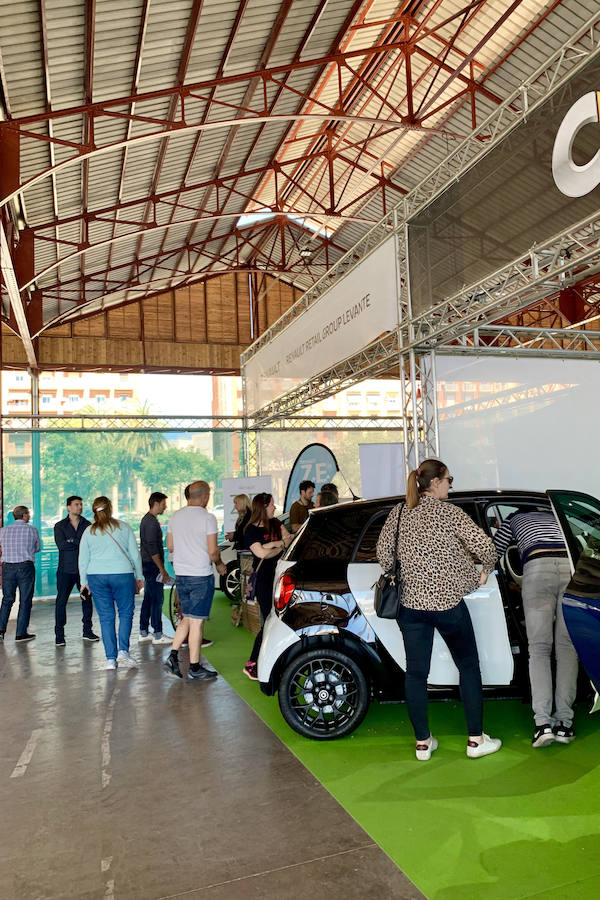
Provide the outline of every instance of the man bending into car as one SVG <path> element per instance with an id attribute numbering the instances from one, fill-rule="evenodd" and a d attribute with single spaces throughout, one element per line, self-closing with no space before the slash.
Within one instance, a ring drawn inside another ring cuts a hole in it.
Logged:
<path id="1" fill-rule="evenodd" d="M 549 511 L 533 510 L 513 514 L 502 524 L 493 539 L 499 554 L 503 555 L 511 544 L 516 544 L 521 557 L 523 568 L 522 594 L 529 651 L 529 671 L 535 727 L 532 743 L 533 748 L 545 747 L 554 741 L 569 744 L 575 737 L 572 725 L 578 670 L 578 659 L 564 621 L 562 609 L 562 596 L 571 576 L 565 543 L 557 521 Z M 553 643 L 556 657 L 556 682 L 554 694 L 551 662 Z"/>

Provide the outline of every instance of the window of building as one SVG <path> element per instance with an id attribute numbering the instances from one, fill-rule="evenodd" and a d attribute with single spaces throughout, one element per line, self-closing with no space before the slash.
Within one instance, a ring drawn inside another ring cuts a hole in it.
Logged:
<path id="1" fill-rule="evenodd" d="M 52 399 L 50 395 L 42 395 L 40 399 L 41 401 L 41 405 L 47 406 L 50 405 Z"/>
<path id="2" fill-rule="evenodd" d="M 360 409 L 362 404 L 361 397 L 360 393 L 347 393 L 347 405 L 349 409 Z"/>

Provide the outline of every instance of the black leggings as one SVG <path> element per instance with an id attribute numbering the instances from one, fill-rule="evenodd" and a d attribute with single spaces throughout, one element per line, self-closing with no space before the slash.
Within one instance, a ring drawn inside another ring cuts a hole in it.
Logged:
<path id="1" fill-rule="evenodd" d="M 417 741 L 425 741 L 429 736 L 427 681 L 429 672 L 435 627 L 439 632 L 446 644 L 459 671 L 461 693 L 469 735 L 476 736 L 482 734 L 482 717 L 483 711 L 482 686 L 478 654 L 470 615 L 465 603 L 462 599 L 457 606 L 445 611 L 419 610 L 401 606 L 398 617 L 398 622 L 404 639 L 407 661 L 405 688 L 408 711 Z"/>
<path id="2" fill-rule="evenodd" d="M 255 599 L 258 602 L 262 621 L 261 628 L 256 636 L 249 660 L 252 662 L 256 662 L 258 658 L 262 642 L 264 620 L 265 620 L 271 610 L 272 606 L 273 578 L 269 578 L 266 583 L 257 581 L 255 595 Z"/>

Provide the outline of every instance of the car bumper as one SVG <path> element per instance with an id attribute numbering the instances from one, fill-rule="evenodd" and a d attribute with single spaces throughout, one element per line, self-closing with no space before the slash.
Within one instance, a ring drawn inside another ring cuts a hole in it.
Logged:
<path id="1" fill-rule="evenodd" d="M 288 626 L 282 622 L 272 609 L 264 624 L 263 637 L 258 662 L 258 677 L 261 688 L 265 693 L 271 693 L 270 687 L 273 670 L 276 664 L 283 656 L 289 647 L 300 642 L 300 636 Z"/>

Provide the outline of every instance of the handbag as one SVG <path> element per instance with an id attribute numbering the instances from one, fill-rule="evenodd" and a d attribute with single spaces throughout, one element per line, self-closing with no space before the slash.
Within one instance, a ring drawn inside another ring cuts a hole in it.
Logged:
<path id="1" fill-rule="evenodd" d="M 403 503 L 398 515 L 396 533 L 394 545 L 394 556 L 392 569 L 388 572 L 381 575 L 374 586 L 374 607 L 376 615 L 380 618 L 393 619 L 397 618 L 402 596 L 402 585 L 400 575 L 400 569 L 398 561 L 398 543 L 401 513 L 404 505 Z"/>
<path id="2" fill-rule="evenodd" d="M 256 569 L 251 572 L 246 582 L 244 601 L 249 602 L 254 601 L 256 590 L 257 575 L 263 561 L 262 558 Z"/>

